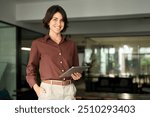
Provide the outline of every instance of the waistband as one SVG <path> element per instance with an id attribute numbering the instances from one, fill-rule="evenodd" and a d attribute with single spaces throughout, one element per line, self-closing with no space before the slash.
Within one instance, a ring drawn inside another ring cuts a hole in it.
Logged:
<path id="1" fill-rule="evenodd" d="M 72 83 L 71 80 L 66 80 L 62 81 L 58 80 L 43 80 L 42 82 L 53 85 L 59 85 L 64 86 L 68 85 Z"/>

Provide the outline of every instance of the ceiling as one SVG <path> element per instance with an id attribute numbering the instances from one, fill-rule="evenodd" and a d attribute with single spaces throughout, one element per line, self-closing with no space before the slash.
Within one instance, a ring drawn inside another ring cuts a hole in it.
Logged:
<path id="1" fill-rule="evenodd" d="M 41 2 L 46 1 L 61 1 L 59 0 L 15 0 L 18 2 L 16 3 L 26 2 L 30 2 L 41 1 Z"/>
<path id="2" fill-rule="evenodd" d="M 143 38 L 144 38 L 146 37 L 139 38 L 135 37 L 135 39 L 132 38 L 132 42 L 129 36 L 133 36 L 131 35 L 141 35 L 140 33 L 136 33 L 136 34 L 134 32 L 132 33 L 126 32 L 126 30 L 128 31 L 128 30 L 132 32 L 132 27 L 134 31 L 134 29 L 139 28 L 141 29 L 141 27 L 145 29 L 145 25 L 141 26 L 143 22 L 147 23 L 144 21 L 150 18 L 147 16 L 139 16 L 138 14 L 130 16 L 120 16 L 100 17 L 82 18 L 68 19 L 72 22 L 74 22 L 71 24 L 81 26 L 84 30 L 83 32 L 87 29 L 95 29 L 97 25 L 98 29 L 100 33 L 90 33 L 86 34 L 78 35 L 77 36 L 72 34 L 75 38 L 76 41 L 80 43 L 85 43 L 85 39 L 88 37 L 90 40 L 95 42 L 98 44 L 112 43 L 115 44 L 122 43 L 122 42 L 126 43 L 126 39 L 130 39 L 128 43 L 133 43 L 139 40 L 138 43 L 142 43 Z M 18 4 L 19 3 L 32 2 L 39 1 L 43 2 L 44 1 L 63 1 L 61 0 L 16 0 Z M 24 31 L 24 40 L 30 40 L 28 37 L 35 37 L 34 33 L 29 33 L 28 31 Z M 41 22 L 37 20 L 36 22 L 34 21 L 30 21 L 25 23 L 39 25 Z M 84 28 L 85 25 L 81 25 L 85 23 L 87 27 L 88 25 L 89 27 L 85 29 Z M 145 41 L 148 45 L 149 43 L 146 38 Z M 123 37 L 125 34 L 128 35 L 128 37 Z M 97 23 L 95 26 L 95 22 L 99 23 L 99 26 Z M 4 26 L 4 24 L 0 24 L 0 26 Z M 116 33 L 112 33 L 113 31 L 115 32 L 116 30 Z M 119 36 L 122 35 L 122 37 L 117 37 L 118 36 Z M 101 38 L 105 36 L 107 38 Z M 113 39 L 108 37 L 112 37 L 113 35 Z M 80 30 L 80 29 L 76 29 L 76 30 Z M 124 31 L 123 29 L 127 29 Z M 106 33 L 102 33 L 105 32 L 106 30 Z M 149 35 L 150 35 L 150 34 L 148 31 Z M 120 30 L 120 34 L 119 32 Z M 34 38 L 30 38 L 32 39 Z M 148 40 L 150 40 L 149 38 Z M 125 23 L 122 23 L 123 22 Z"/>
<path id="3" fill-rule="evenodd" d="M 84 35 L 84 37 L 86 37 L 111 36 L 115 35 L 115 36 L 119 35 L 123 35 L 127 34 L 129 35 L 131 34 L 135 35 L 135 33 L 133 31 L 141 32 L 139 30 L 141 29 L 143 32 L 141 33 L 145 32 L 146 28 L 145 26 L 150 27 L 148 24 L 148 26 L 146 25 L 148 21 L 146 22 L 144 21 L 149 19 L 150 15 L 146 14 L 142 15 L 136 14 L 132 15 L 117 15 L 110 16 L 104 15 L 100 17 L 101 16 L 89 17 L 73 17 L 69 18 L 69 27 L 67 31 L 68 31 L 67 33 L 71 35 Z M 33 28 L 38 30 L 38 32 L 45 32 L 47 32 L 47 30 L 45 31 L 43 30 L 43 26 L 41 25 L 41 21 L 33 19 L 35 20 L 30 19 L 32 20 L 23 20 L 19 22 L 25 23 L 29 25 L 31 25 L 37 28 Z M 23 3 L 28 2 L 28 3 L 32 2 L 41 1 L 41 2 L 46 1 L 69 1 L 67 0 L 16 0 L 18 4 L 19 3 Z M 143 27 L 144 28 L 144 32 L 143 29 Z M 150 30 L 149 28 L 148 31 Z"/>

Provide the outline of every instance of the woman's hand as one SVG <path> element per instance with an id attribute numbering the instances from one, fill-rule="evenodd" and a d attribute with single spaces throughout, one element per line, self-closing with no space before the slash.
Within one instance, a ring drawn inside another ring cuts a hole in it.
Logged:
<path id="1" fill-rule="evenodd" d="M 33 88 L 35 91 L 38 97 L 43 91 L 45 94 L 45 90 L 41 87 L 36 84 L 33 86 Z"/>
<path id="2" fill-rule="evenodd" d="M 79 80 L 82 76 L 82 74 L 78 72 L 71 74 L 71 76 L 73 79 L 74 80 Z"/>

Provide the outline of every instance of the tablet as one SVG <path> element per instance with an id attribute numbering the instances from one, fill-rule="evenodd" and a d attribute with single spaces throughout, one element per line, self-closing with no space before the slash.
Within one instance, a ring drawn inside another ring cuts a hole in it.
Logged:
<path id="1" fill-rule="evenodd" d="M 71 74 L 77 72 L 81 73 L 86 70 L 89 66 L 73 66 L 65 72 L 58 77 L 62 78 L 67 77 L 71 77 Z"/>

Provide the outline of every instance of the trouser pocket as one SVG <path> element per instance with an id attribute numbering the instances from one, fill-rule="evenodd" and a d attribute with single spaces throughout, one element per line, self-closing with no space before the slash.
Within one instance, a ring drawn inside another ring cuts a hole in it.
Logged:
<path id="1" fill-rule="evenodd" d="M 40 92 L 39 97 L 38 95 L 38 100 L 42 100 L 47 99 L 47 95 L 48 91 L 47 88 L 48 90 L 47 85 L 47 84 L 42 82 L 40 86 L 40 87 L 44 89 L 44 91 Z"/>

